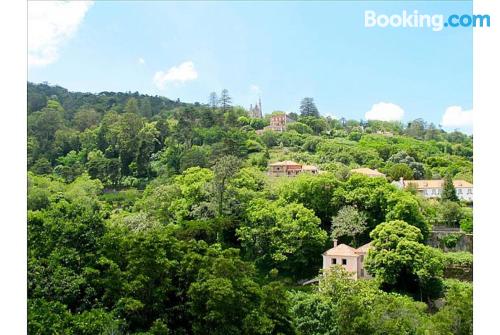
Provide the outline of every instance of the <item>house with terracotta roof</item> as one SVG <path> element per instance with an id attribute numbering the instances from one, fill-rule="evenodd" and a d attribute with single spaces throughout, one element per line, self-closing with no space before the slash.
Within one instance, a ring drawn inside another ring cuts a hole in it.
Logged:
<path id="1" fill-rule="evenodd" d="M 314 174 L 318 174 L 319 170 L 316 166 L 310 165 L 303 165 L 299 163 L 292 161 L 284 161 L 280 162 L 269 164 L 268 169 L 268 174 L 271 176 L 284 176 L 293 177 L 303 172 L 308 173 Z"/>
<path id="2" fill-rule="evenodd" d="M 385 174 L 382 173 L 375 169 L 365 168 L 356 168 L 358 169 L 353 169 L 349 171 L 352 173 L 356 173 L 364 175 L 370 177 L 384 177 L 385 179 Z"/>
<path id="3" fill-rule="evenodd" d="M 440 198 L 443 190 L 444 180 L 405 180 L 401 178 L 399 181 L 393 182 L 393 184 L 400 188 L 412 187 L 416 188 L 419 193 L 423 196 L 427 198 Z M 464 180 L 453 180 L 453 184 L 455 188 L 457 196 L 460 200 L 471 201 L 473 200 L 473 184 L 470 183 Z"/>
<path id="4" fill-rule="evenodd" d="M 323 270 L 325 271 L 335 265 L 339 265 L 352 274 L 354 280 L 372 278 L 366 271 L 364 267 L 364 264 L 367 253 L 371 247 L 371 242 L 364 245 L 356 249 L 345 244 L 337 244 L 337 240 L 333 240 L 333 247 L 323 253 Z"/>

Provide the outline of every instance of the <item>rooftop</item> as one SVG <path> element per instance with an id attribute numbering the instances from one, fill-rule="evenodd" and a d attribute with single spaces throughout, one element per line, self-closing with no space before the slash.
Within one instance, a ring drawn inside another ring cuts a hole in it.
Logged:
<path id="1" fill-rule="evenodd" d="M 372 169 L 368 168 L 359 168 L 355 169 L 349 170 L 354 173 L 358 173 L 366 175 L 379 176 L 385 176 L 385 175 L 377 170 Z"/>
<path id="2" fill-rule="evenodd" d="M 302 166 L 302 164 L 292 161 L 287 160 L 287 161 L 276 162 L 268 165 L 272 166 L 276 166 L 291 165 L 295 165 Z"/>
<path id="3" fill-rule="evenodd" d="M 356 251 L 357 250 L 345 244 L 339 244 L 339 245 L 324 252 L 323 255 L 332 256 L 357 256 Z"/>
<path id="4" fill-rule="evenodd" d="M 328 256 L 358 256 L 359 254 L 363 254 L 367 253 L 372 246 L 370 241 L 369 243 L 365 244 L 362 246 L 356 249 L 345 244 L 340 244 L 335 247 L 328 250 L 323 253 L 323 255 Z"/>

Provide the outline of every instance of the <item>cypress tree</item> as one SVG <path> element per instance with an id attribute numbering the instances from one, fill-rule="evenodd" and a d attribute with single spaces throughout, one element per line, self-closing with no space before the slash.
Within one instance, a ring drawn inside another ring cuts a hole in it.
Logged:
<path id="1" fill-rule="evenodd" d="M 444 181 L 442 194 L 441 199 L 443 201 L 447 200 L 452 201 L 458 202 L 459 200 L 458 196 L 457 196 L 455 187 L 454 187 L 452 178 L 450 174 L 449 174 L 445 177 Z"/>

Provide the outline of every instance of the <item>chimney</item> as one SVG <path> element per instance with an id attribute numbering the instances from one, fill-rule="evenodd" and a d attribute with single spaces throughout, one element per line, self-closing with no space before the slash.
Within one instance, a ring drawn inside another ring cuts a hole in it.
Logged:
<path id="1" fill-rule="evenodd" d="M 333 246 L 334 248 L 337 247 L 338 241 L 337 239 L 333 239 Z"/>

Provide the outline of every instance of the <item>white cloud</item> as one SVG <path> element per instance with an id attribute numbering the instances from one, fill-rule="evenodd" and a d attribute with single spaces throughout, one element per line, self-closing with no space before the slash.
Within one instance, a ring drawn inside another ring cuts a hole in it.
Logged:
<path id="1" fill-rule="evenodd" d="M 403 118 L 404 114 L 404 110 L 398 105 L 391 103 L 384 102 L 380 102 L 373 105 L 369 111 L 365 113 L 365 119 L 370 120 L 393 121 L 399 121 Z"/>
<path id="2" fill-rule="evenodd" d="M 463 110 L 461 106 L 449 106 L 445 111 L 443 115 L 441 123 L 443 127 L 454 128 L 468 128 L 472 127 L 473 121 L 473 110 Z"/>
<path id="3" fill-rule="evenodd" d="M 166 84 L 171 83 L 175 84 L 184 83 L 184 82 L 194 80 L 198 78 L 198 74 L 196 70 L 192 61 L 185 61 L 179 65 L 172 67 L 165 72 L 161 71 L 156 72 L 153 79 L 154 82 L 159 89 L 164 89 Z"/>
<path id="4" fill-rule="evenodd" d="M 141 65 L 145 64 L 145 62 L 144 58 L 140 57 L 138 59 L 138 64 L 142 64 Z"/>
<path id="5" fill-rule="evenodd" d="M 251 84 L 250 86 L 250 90 L 253 94 L 260 95 L 262 92 L 261 88 L 257 85 L 255 84 Z"/>
<path id="6" fill-rule="evenodd" d="M 62 43 L 72 37 L 75 33 L 83 20 L 86 13 L 92 5 L 94 1 L 28 1 L 28 66 L 44 66 L 54 62 L 59 58 L 59 48 Z"/>

